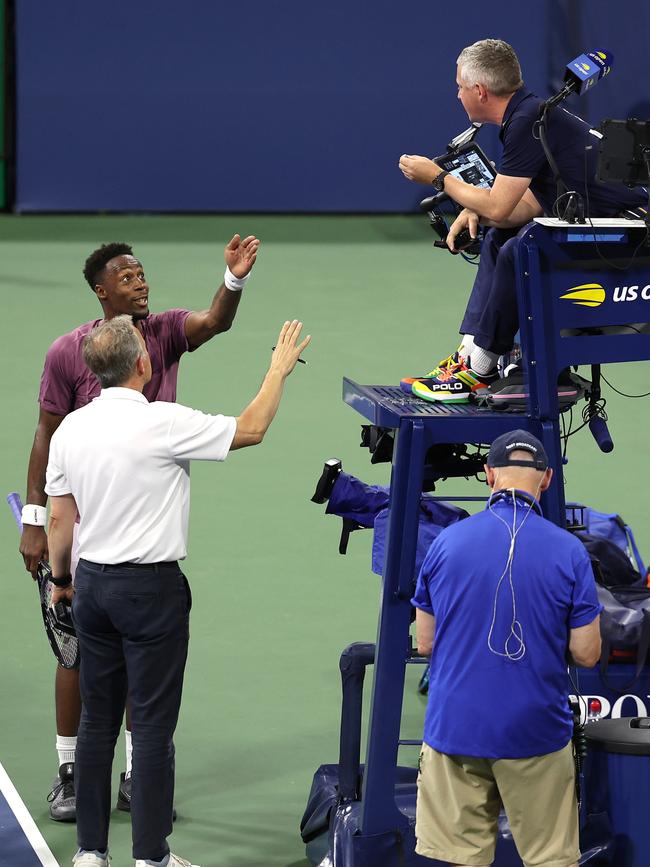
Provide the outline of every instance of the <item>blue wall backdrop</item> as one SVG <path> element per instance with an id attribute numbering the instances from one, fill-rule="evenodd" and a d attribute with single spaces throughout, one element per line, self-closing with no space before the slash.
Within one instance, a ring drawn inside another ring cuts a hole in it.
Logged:
<path id="1" fill-rule="evenodd" d="M 572 98 L 574 109 L 595 121 L 604 116 L 624 117 L 632 107 L 649 115 L 645 70 L 650 14 L 643 3 L 610 0 L 487 3 L 468 0 L 455 6 L 428 2 L 399 3 L 386 0 L 334 0 L 324 5 L 295 0 L 226 3 L 221 0 L 112 0 L 111 4 L 72 0 L 16 0 L 18 106 L 17 211 L 132 211 L 403 212 L 412 210 L 426 191 L 404 181 L 396 165 L 401 152 L 435 154 L 469 122 L 455 96 L 455 60 L 462 47 L 480 38 L 496 35 L 512 43 L 520 55 L 527 85 L 545 96 L 563 73 L 564 65 L 578 53 L 603 45 L 615 54 L 615 70 L 584 103 Z M 496 156 L 496 130 L 483 130 L 480 140 Z"/>

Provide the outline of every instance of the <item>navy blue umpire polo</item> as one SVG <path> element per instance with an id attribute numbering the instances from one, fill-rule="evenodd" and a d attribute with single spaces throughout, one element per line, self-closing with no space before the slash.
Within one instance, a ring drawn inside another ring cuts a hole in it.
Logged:
<path id="1" fill-rule="evenodd" d="M 555 107 L 548 115 L 547 137 L 549 148 L 557 164 L 561 176 L 568 189 L 577 191 L 583 198 L 586 214 L 593 217 L 613 216 L 625 209 L 647 205 L 647 194 L 641 188 L 631 189 L 620 183 L 602 183 L 595 180 L 598 158 L 599 137 L 592 132 L 589 124 L 563 107 Z M 532 177 L 530 188 L 547 215 L 553 215 L 553 205 L 557 197 L 557 186 L 540 141 L 533 136 L 533 126 L 539 117 L 542 100 L 526 88 L 522 88 L 513 94 L 505 111 L 499 135 L 504 147 L 499 170 L 499 174 L 515 177 Z"/>
<path id="2" fill-rule="evenodd" d="M 487 647 L 498 584 L 506 566 L 510 543 L 508 528 L 487 509 L 443 530 L 429 549 L 418 578 L 413 604 L 436 618 L 423 742 L 442 753 L 490 758 L 519 758 L 542 755 L 564 748 L 572 736 L 573 718 L 568 706 L 568 679 L 565 659 L 570 629 L 590 624 L 600 612 L 591 564 L 584 546 L 577 538 L 540 516 L 538 503 L 528 496 L 501 491 L 491 497 L 492 508 L 511 528 L 515 507 L 517 534 L 512 572 L 517 619 L 521 624 L 525 654 L 517 661 L 495 654 Z M 513 619 L 512 595 L 506 575 L 498 595 L 492 647 L 503 652 Z M 511 641 L 508 649 L 516 656 L 517 643 Z"/>

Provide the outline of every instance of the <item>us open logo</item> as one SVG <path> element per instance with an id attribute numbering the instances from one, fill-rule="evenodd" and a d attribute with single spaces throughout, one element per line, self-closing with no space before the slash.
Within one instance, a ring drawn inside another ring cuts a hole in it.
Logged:
<path id="1" fill-rule="evenodd" d="M 604 287 L 599 283 L 586 283 L 569 289 L 565 294 L 561 295 L 561 299 L 567 300 L 575 305 L 589 307 L 598 307 L 606 300 L 606 293 Z"/>
<path id="2" fill-rule="evenodd" d="M 605 301 L 607 296 L 606 289 L 599 283 L 585 283 L 567 290 L 560 298 L 578 306 L 589 307 L 598 307 Z M 632 302 L 639 300 L 650 301 L 650 284 L 642 286 L 636 285 L 616 286 L 611 294 L 613 303 Z"/>

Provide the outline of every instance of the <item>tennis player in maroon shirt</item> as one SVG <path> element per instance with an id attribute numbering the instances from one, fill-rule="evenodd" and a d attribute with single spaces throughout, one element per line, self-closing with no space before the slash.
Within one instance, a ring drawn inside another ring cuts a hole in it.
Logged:
<path id="1" fill-rule="evenodd" d="M 149 401 L 175 401 L 179 360 L 184 353 L 193 351 L 216 335 L 229 330 L 234 320 L 244 287 L 256 259 L 260 242 L 254 235 L 241 239 L 237 233 L 226 246 L 224 253 L 226 268 L 224 280 L 206 310 L 172 309 L 159 314 L 149 312 L 149 287 L 142 265 L 127 243 L 104 244 L 87 258 L 83 274 L 102 307 L 104 321 L 124 313 L 131 315 L 145 341 L 152 364 L 152 378 L 143 393 Z M 39 417 L 29 462 L 26 503 L 31 507 L 24 514 L 20 550 L 27 570 L 35 577 L 38 562 L 48 556 L 45 522 L 45 475 L 51 438 L 65 416 L 100 394 L 100 384 L 84 363 L 80 349 L 84 336 L 103 319 L 95 319 L 54 340 L 47 353 L 39 393 Z M 49 797 L 51 818 L 57 821 L 74 821 L 76 816 L 74 785 L 74 753 L 81 709 L 78 669 L 66 670 L 58 665 L 55 684 L 56 723 L 59 772 Z M 127 770 L 122 776 L 117 807 L 126 810 L 130 809 L 130 734 L 127 730 Z"/>

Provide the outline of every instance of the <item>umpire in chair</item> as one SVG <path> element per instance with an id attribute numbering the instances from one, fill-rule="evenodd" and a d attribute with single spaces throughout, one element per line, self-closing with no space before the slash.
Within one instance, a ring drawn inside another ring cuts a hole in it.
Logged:
<path id="1" fill-rule="evenodd" d="M 80 684 L 83 707 L 76 759 L 78 850 L 73 859 L 75 867 L 109 867 L 108 842 L 112 758 L 123 714 L 128 680 L 133 726 L 132 834 L 136 867 L 199 867 L 171 853 L 166 839 L 172 830 L 174 775 L 173 735 L 178 719 L 189 635 L 190 589 L 178 562 L 186 556 L 189 509 L 189 460 L 223 461 L 232 450 L 260 443 L 276 414 L 286 380 L 310 338 L 300 341 L 301 322 L 285 322 L 260 391 L 239 417 L 210 415 L 170 402 L 148 402 L 141 392 L 151 376 L 151 364 L 144 341 L 128 316 L 118 316 L 93 329 L 84 339 L 83 358 L 102 385 L 102 393 L 89 404 L 65 417 L 51 440 L 46 490 L 51 499 L 49 547 L 56 601 L 71 599 L 81 652 Z M 80 558 L 73 592 L 70 576 L 72 533 L 78 511 L 80 518 L 78 538 Z"/>

